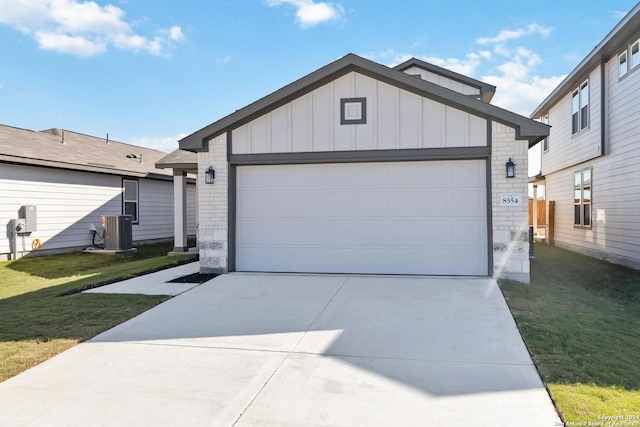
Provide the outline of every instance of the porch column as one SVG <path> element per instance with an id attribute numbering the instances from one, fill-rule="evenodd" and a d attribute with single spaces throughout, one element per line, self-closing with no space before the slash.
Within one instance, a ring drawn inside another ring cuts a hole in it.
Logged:
<path id="1" fill-rule="evenodd" d="M 533 224 L 534 236 L 538 235 L 538 206 L 537 185 L 533 183 L 533 202 L 532 211 L 533 220 L 532 218 Z"/>
<path id="2" fill-rule="evenodd" d="M 186 213 L 187 207 L 186 178 L 186 172 L 181 170 L 174 170 L 173 174 L 174 182 L 174 247 L 173 252 L 188 252 L 187 237 L 187 217 Z"/>

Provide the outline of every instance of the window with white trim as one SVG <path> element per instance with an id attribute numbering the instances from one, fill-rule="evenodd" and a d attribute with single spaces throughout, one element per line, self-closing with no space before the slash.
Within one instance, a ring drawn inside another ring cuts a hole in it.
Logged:
<path id="1" fill-rule="evenodd" d="M 137 180 L 123 179 L 123 196 L 122 215 L 130 215 L 132 218 L 132 223 L 137 224 L 139 221 L 139 184 Z"/>
<path id="2" fill-rule="evenodd" d="M 574 173 L 574 227 L 584 227 L 589 228 L 592 224 L 591 220 L 592 214 L 591 204 L 592 192 L 592 169 L 588 169 Z"/>
<path id="3" fill-rule="evenodd" d="M 588 79 L 572 92 L 572 134 L 575 134 L 589 127 L 589 84 Z"/>
<path id="4" fill-rule="evenodd" d="M 639 40 L 632 44 L 630 49 L 631 53 L 631 58 L 630 68 L 633 69 L 639 65 L 640 63 L 640 40 Z"/>
<path id="5" fill-rule="evenodd" d="M 626 75 L 628 71 L 627 52 L 625 51 L 619 55 L 619 77 L 622 77 Z"/>

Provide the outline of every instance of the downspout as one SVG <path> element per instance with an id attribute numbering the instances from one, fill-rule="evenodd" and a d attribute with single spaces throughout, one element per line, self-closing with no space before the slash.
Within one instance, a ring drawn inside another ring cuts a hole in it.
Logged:
<path id="1" fill-rule="evenodd" d="M 601 124 L 600 128 L 601 130 L 601 137 L 600 156 L 604 156 L 608 154 L 608 148 L 609 144 L 608 138 L 609 134 L 608 109 L 608 91 L 606 75 L 606 64 L 604 60 L 601 60 L 600 68 L 601 102 Z"/>

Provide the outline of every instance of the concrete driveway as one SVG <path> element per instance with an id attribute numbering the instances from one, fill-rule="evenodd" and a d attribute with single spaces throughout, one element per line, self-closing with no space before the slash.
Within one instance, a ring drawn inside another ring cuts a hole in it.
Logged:
<path id="1" fill-rule="evenodd" d="M 100 425 L 305 426 L 309 425 L 362 426 L 484 426 L 507 425 L 553 427 L 560 421 L 534 367 L 495 280 L 481 278 L 387 277 L 232 273 L 207 282 L 0 385 L 0 416 L 2 425 Z"/>

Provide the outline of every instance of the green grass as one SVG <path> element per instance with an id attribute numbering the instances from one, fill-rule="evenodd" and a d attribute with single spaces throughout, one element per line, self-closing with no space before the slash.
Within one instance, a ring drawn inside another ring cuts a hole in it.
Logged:
<path id="1" fill-rule="evenodd" d="M 24 258 L 13 262 L 0 262 L 0 382 L 5 380 L 69 348 L 137 315 L 167 299 L 165 296 L 87 294 L 60 295 L 120 278 L 126 278 L 141 273 L 194 260 L 194 256 L 167 257 L 166 253 L 171 249 L 170 244 L 138 246 L 137 253 L 106 255 L 79 253 Z"/>
<path id="2" fill-rule="evenodd" d="M 527 287 L 506 281 L 499 281 L 503 292 L 541 375 L 566 422 L 599 422 L 598 415 L 640 415 L 640 271 L 627 268 L 543 244 L 535 244 L 535 258 L 531 264 L 531 286 Z"/>

